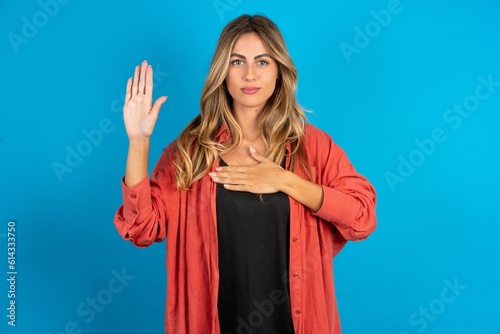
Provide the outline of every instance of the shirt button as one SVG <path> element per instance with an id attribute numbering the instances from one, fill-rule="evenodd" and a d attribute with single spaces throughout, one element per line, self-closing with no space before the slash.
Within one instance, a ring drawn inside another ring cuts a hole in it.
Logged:
<path id="1" fill-rule="evenodd" d="M 294 205 L 298 205 L 298 201 L 294 200 Z"/>
<path id="2" fill-rule="evenodd" d="M 299 315 L 303 312 L 299 309 L 296 309 L 295 312 L 298 316 Z"/>
<path id="3" fill-rule="evenodd" d="M 130 197 L 134 199 L 137 197 L 135 194 L 131 194 L 131 196 Z"/>
<path id="4" fill-rule="evenodd" d="M 293 275 L 294 278 L 299 278 L 299 276 L 298 272 L 294 272 Z"/>
<path id="5" fill-rule="evenodd" d="M 294 237 L 293 240 L 294 244 L 295 243 L 299 241 L 299 238 L 298 237 Z"/>
<path id="6" fill-rule="evenodd" d="M 133 214 L 137 214 L 137 212 L 135 209 L 133 210 L 132 211 Z"/>

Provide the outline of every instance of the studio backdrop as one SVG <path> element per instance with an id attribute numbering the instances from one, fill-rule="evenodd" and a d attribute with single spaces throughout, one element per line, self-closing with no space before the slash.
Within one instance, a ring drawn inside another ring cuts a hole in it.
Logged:
<path id="1" fill-rule="evenodd" d="M 344 334 L 500 333 L 499 233 L 500 219 L 498 215 L 500 94 L 500 3 L 496 1 L 427 1 L 423 0 L 311 1 L 216 0 L 196 1 L 149 0 L 145 1 L 9 0 L 0 2 L 1 97 L 0 106 L 0 276 L 0 322 L 1 334 L 162 333 L 165 307 L 165 242 L 142 250 L 121 239 L 113 224 L 113 215 L 121 203 L 121 184 L 128 145 L 121 115 L 126 83 L 136 65 L 146 58 L 155 70 L 154 97 L 168 95 L 151 139 L 150 171 L 164 149 L 199 111 L 199 97 L 217 40 L 223 26 L 242 13 L 263 14 L 278 23 L 299 73 L 298 100 L 308 112 L 309 121 L 329 133 L 346 152 L 356 168 L 373 182 L 378 194 L 378 228 L 366 241 L 349 243 L 334 261 L 336 291 Z"/>

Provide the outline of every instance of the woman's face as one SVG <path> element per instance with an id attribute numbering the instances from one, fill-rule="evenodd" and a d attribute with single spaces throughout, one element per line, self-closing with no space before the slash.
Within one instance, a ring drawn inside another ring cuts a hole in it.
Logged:
<path id="1" fill-rule="evenodd" d="M 236 40 L 230 58 L 230 62 L 226 78 L 226 82 L 228 90 L 233 99 L 233 112 L 244 112 L 246 111 L 260 112 L 263 108 L 267 101 L 274 92 L 278 75 L 278 66 L 275 60 L 271 58 L 260 37 L 255 33 L 245 33 Z"/>

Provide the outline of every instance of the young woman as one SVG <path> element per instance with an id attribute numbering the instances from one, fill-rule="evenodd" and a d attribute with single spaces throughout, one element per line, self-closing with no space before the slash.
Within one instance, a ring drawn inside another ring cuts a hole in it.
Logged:
<path id="1" fill-rule="evenodd" d="M 306 118 L 296 99 L 297 73 L 279 29 L 267 17 L 243 15 L 228 24 L 221 33 L 202 93 L 200 113 L 164 151 L 149 180 L 147 163 L 150 137 L 165 97 L 161 97 L 152 105 L 153 71 L 146 61 L 135 68 L 134 77 L 127 81 L 124 120 L 129 142 L 126 170 L 122 185 L 123 203 L 116 214 L 114 222 L 119 233 L 140 248 L 167 239 L 167 297 L 165 332 L 175 334 L 281 333 L 316 334 L 341 333 L 334 289 L 332 261 L 348 240 L 364 240 L 375 228 L 375 193 L 371 184 L 355 170 L 342 149 L 325 133 L 306 122 Z"/>

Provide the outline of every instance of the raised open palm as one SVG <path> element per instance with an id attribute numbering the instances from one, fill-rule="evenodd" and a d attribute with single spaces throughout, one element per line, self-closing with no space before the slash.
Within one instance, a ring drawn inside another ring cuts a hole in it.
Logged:
<path id="1" fill-rule="evenodd" d="M 127 134 L 130 140 L 135 140 L 150 137 L 153 131 L 161 107 L 168 97 L 164 96 L 156 100 L 154 104 L 152 103 L 153 81 L 153 68 L 144 60 L 141 65 L 136 66 L 133 78 L 129 78 L 127 82 L 125 102 L 123 109 L 124 121 Z"/>

